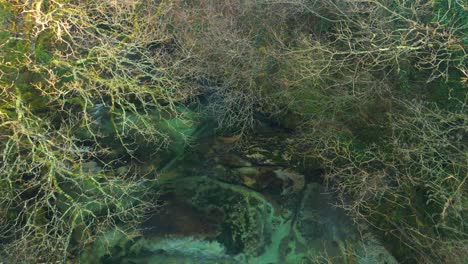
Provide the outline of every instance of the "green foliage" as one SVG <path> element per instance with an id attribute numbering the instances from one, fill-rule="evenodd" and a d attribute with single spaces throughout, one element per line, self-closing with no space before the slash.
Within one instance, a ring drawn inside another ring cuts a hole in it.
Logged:
<path id="1" fill-rule="evenodd" d="M 244 135 L 266 120 L 290 129 L 290 154 L 302 160 L 319 160 L 329 184 L 344 198 L 342 205 L 357 220 L 363 220 L 394 237 L 395 251 L 423 262 L 456 261 L 464 258 L 466 235 L 463 207 L 466 203 L 466 115 L 467 83 L 466 52 L 468 15 L 462 1 L 252 1 L 211 1 L 207 0 L 163 1 L 47 1 L 33 0 L 20 5 L 10 1 L 0 3 L 0 192 L 0 228 L 2 232 L 0 253 L 15 262 L 31 259 L 45 262 L 64 261 L 98 236 L 121 223 L 137 224 L 152 199 L 143 195 L 148 189 L 145 176 L 136 169 L 140 161 L 149 161 L 157 151 L 168 157 L 180 155 L 194 134 L 199 117 L 192 109 L 193 102 L 202 102 L 222 131 Z M 89 171 L 85 167 L 95 163 L 99 170 Z"/>

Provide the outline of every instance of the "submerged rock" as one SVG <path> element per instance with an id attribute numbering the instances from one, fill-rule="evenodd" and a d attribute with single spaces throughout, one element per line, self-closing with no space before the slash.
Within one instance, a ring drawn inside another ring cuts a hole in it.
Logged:
<path id="1" fill-rule="evenodd" d="M 231 171 L 232 175 L 232 180 L 234 183 L 241 184 L 248 187 L 260 192 L 280 193 L 282 189 L 283 184 L 281 180 L 276 177 L 274 173 L 273 168 L 265 167 L 241 167 Z"/>
<path id="2" fill-rule="evenodd" d="M 226 248 L 217 241 L 209 241 L 197 239 L 190 237 L 183 237 L 181 238 L 166 238 L 159 240 L 155 240 L 141 239 L 130 248 L 130 251 L 137 256 L 150 255 L 152 256 L 147 259 L 154 260 L 152 263 L 161 263 L 162 259 L 167 259 L 179 260 L 175 263 L 221 263 L 218 261 L 223 261 L 223 263 L 229 263 L 234 261 L 233 257 L 226 254 Z M 135 261 L 130 258 L 125 258 L 123 263 L 150 263 L 152 262 L 147 262 Z"/>
<path id="3" fill-rule="evenodd" d="M 248 161 L 243 159 L 239 156 L 234 154 L 225 154 L 223 155 L 222 155 L 218 158 L 216 158 L 216 161 L 225 166 L 236 168 L 237 167 L 249 167 L 253 165 Z"/>
<path id="4" fill-rule="evenodd" d="M 275 175 L 284 182 L 284 187 L 283 194 L 286 194 L 292 192 L 292 193 L 296 193 L 300 191 L 304 188 L 305 184 L 305 180 L 304 176 L 292 170 L 288 169 L 278 169 L 274 171 Z"/>
<path id="5" fill-rule="evenodd" d="M 355 232 L 353 224 L 342 211 L 337 208 L 332 207 L 333 197 L 328 193 L 318 184 L 313 183 L 307 185 L 304 190 L 302 198 L 295 213 L 294 222 L 289 240 L 287 254 L 285 251 L 285 261 L 290 264 L 303 259 L 312 260 L 320 254 L 326 255 L 336 260 L 332 263 L 344 263 L 336 259 L 341 257 L 341 253 L 339 245 L 340 241 L 351 240 L 355 240 Z"/>
<path id="6" fill-rule="evenodd" d="M 323 187 L 315 182 L 307 185 L 304 191 L 301 203 L 295 215 L 294 223 L 291 234 L 287 243 L 288 247 L 285 251 L 285 263 L 300 263 L 300 261 L 307 261 L 303 263 L 321 263 L 326 261 L 339 264 L 356 263 L 360 264 L 381 263 L 393 264 L 397 263 L 393 256 L 369 233 L 365 233 L 363 237 L 358 231 L 356 227 L 351 220 L 342 209 L 333 206 L 335 199 L 331 193 L 327 193 Z"/>
<path id="7" fill-rule="evenodd" d="M 274 206 L 270 203 L 260 194 L 252 190 L 239 186 L 225 183 L 206 177 L 190 177 L 175 181 L 171 184 L 175 194 L 184 198 L 196 208 L 207 208 L 216 209 L 222 211 L 225 218 L 222 224 L 220 233 L 215 239 L 225 245 L 228 253 L 233 255 L 242 254 L 248 257 L 258 256 L 264 252 L 267 245 L 271 243 L 271 235 L 274 229 L 279 223 L 284 221 Z"/>
<path id="8" fill-rule="evenodd" d="M 196 208 L 188 202 L 180 200 L 176 197 L 166 197 L 161 197 L 166 203 L 159 209 L 151 214 L 143 224 L 142 233 L 147 237 L 162 237 L 166 236 L 181 237 L 194 237 L 202 239 L 214 239 L 220 232 L 221 223 L 223 222 L 224 216 L 222 212 L 214 209 L 209 210 L 202 208 Z"/>

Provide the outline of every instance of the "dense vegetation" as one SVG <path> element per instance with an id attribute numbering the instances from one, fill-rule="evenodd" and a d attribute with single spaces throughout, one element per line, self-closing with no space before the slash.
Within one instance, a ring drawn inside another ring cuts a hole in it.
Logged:
<path id="1" fill-rule="evenodd" d="M 396 257 L 406 263 L 462 263 L 467 256 L 466 198 L 468 117 L 466 108 L 468 73 L 466 53 L 468 18 L 466 1 L 306 0 L 277 1 L 273 0 L 149 0 L 98 1 L 38 0 L 29 1 L 1 0 L 0 5 L 0 257 L 10 263 L 65 262 L 109 228 L 126 226 L 129 233 L 158 196 L 150 190 L 158 168 L 138 169 L 144 159 L 175 155 L 180 152 L 180 143 L 190 140 L 179 128 L 192 126 L 195 119 L 191 115 L 209 116 L 217 121 L 219 133 L 244 136 L 254 132 L 259 123 L 266 122 L 289 130 L 289 154 L 309 166 L 323 168 L 325 181 L 342 199 L 342 206 L 356 221 L 369 224 L 386 239 Z M 104 170 L 93 171 L 92 162 L 103 164 Z M 126 171 L 114 169 L 124 163 L 129 165 Z"/>

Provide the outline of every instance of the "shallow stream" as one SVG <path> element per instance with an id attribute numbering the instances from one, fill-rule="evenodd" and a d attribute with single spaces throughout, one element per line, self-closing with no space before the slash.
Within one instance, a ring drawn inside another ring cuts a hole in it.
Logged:
<path id="1" fill-rule="evenodd" d="M 84 263 L 252 263 L 258 264 L 277 263 L 396 263 L 392 256 L 367 232 L 359 233 L 356 227 L 341 209 L 335 207 L 335 198 L 320 183 L 320 170 L 298 170 L 286 152 L 287 134 L 280 131 L 271 131 L 257 136 L 247 144 L 240 142 L 239 137 L 220 137 L 203 131 L 198 134 L 199 140 L 184 152 L 166 163 L 160 173 L 158 183 L 155 187 L 160 194 L 160 207 L 149 215 L 140 229 L 141 235 L 131 239 L 118 231 L 111 231 L 98 239 L 93 246 L 81 254 L 80 260 Z"/>

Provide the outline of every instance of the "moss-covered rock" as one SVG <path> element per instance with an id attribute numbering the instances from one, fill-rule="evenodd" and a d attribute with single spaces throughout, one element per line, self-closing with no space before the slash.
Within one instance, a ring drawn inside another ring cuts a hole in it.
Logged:
<path id="1" fill-rule="evenodd" d="M 225 245 L 229 254 L 244 254 L 248 256 L 259 256 L 265 251 L 265 247 L 271 242 L 271 236 L 273 231 L 278 224 L 283 221 L 272 204 L 267 201 L 263 196 L 253 191 L 243 187 L 224 183 L 207 177 L 191 177 L 178 180 L 171 183 L 173 189 L 176 194 L 184 198 L 198 208 L 215 208 L 223 211 L 225 219 L 222 225 L 221 232 L 217 238 L 219 242 Z"/>

